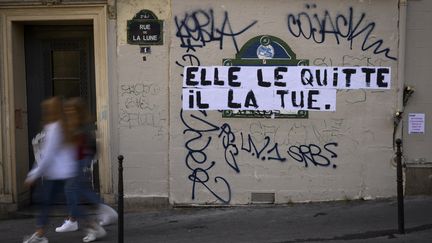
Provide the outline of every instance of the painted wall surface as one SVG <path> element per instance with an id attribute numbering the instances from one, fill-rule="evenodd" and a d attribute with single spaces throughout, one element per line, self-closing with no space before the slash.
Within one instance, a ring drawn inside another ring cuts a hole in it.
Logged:
<path id="1" fill-rule="evenodd" d="M 118 107 L 119 151 L 125 156 L 124 169 L 124 188 L 126 197 L 149 197 L 158 196 L 167 197 L 168 193 L 168 133 L 168 58 L 169 54 L 168 48 L 169 38 L 163 41 L 167 44 L 152 47 L 152 55 L 144 62 L 138 45 L 129 45 L 126 38 L 127 20 L 131 20 L 141 9 L 148 9 L 154 12 L 159 19 L 165 20 L 169 19 L 170 11 L 166 7 L 169 1 L 134 1 L 124 0 L 117 2 L 117 68 L 118 78 Z M 166 29 L 165 37 L 168 37 L 168 29 Z"/>
<path id="2" fill-rule="evenodd" d="M 293 201 L 310 201 L 386 197 L 396 195 L 395 170 L 392 164 L 394 153 L 392 146 L 393 126 L 393 116 L 397 100 L 398 16 L 398 1 L 281 1 L 243 1 L 171 0 L 172 16 L 170 34 L 169 86 L 170 114 L 170 201 L 175 204 L 216 204 L 221 203 L 246 204 L 251 202 L 253 193 L 274 193 L 276 203 L 285 203 Z M 183 66 L 198 65 L 206 66 L 221 65 L 224 58 L 233 58 L 247 41 L 259 35 L 269 35 L 282 39 L 300 59 L 309 59 L 309 65 L 320 66 L 384 66 L 392 68 L 392 89 L 383 91 L 365 90 L 341 90 L 337 92 L 337 107 L 335 112 L 310 112 L 308 119 L 223 118 L 220 111 L 181 111 L 181 95 Z"/>
<path id="3" fill-rule="evenodd" d="M 280 0 L 264 1 L 210 1 L 202 0 L 140 1 L 122 0 L 117 2 L 117 55 L 119 152 L 126 157 L 124 174 L 126 197 L 144 197 L 159 196 L 168 197 L 172 204 L 251 204 L 253 194 L 274 195 L 274 203 L 386 197 L 395 195 L 395 170 L 393 166 L 393 116 L 397 104 L 398 0 L 356 1 L 284 1 Z M 391 90 L 338 90 L 336 112 L 309 112 L 309 117 L 301 119 L 242 118 L 223 118 L 221 111 L 182 111 L 181 98 L 183 66 L 199 65 L 203 66 L 222 65 L 223 58 L 235 58 L 246 42 L 260 35 L 274 36 L 286 43 L 299 59 L 308 60 L 311 66 L 377 66 L 391 67 Z M 164 20 L 164 44 L 151 46 L 151 54 L 140 54 L 138 45 L 126 44 L 127 21 L 142 9 L 151 10 L 159 19 Z"/>

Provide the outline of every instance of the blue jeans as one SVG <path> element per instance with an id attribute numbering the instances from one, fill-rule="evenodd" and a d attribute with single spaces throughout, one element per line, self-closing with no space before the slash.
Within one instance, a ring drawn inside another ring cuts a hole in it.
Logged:
<path id="1" fill-rule="evenodd" d="M 59 180 L 43 180 L 41 187 L 42 195 L 41 193 L 42 201 L 41 210 L 36 220 L 36 223 L 38 228 L 42 228 L 48 224 L 49 218 L 49 214 L 50 208 L 54 201 L 57 195 L 64 190 L 66 184 L 71 183 L 72 177 L 71 179 Z"/>
<path id="2" fill-rule="evenodd" d="M 82 160 L 78 161 L 79 166 L 78 171 L 78 175 L 70 180 L 67 181 L 65 185 L 65 192 L 68 205 L 69 209 L 69 213 L 71 217 L 77 218 L 81 217 L 85 215 L 80 212 L 78 204 L 79 204 L 81 197 L 87 201 L 91 204 L 96 205 L 102 203 L 101 198 L 94 191 L 87 182 L 88 182 L 88 178 L 86 178 L 84 171 L 90 164 L 92 158 L 87 158 Z"/>

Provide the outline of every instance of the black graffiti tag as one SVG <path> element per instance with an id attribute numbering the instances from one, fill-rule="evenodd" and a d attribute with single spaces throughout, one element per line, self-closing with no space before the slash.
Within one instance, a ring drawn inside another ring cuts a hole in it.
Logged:
<path id="1" fill-rule="evenodd" d="M 230 202 L 231 198 L 231 189 L 229 184 L 226 179 L 220 176 L 216 176 L 214 179 L 215 184 L 219 182 L 217 181 L 222 181 L 225 185 L 227 187 L 228 193 L 228 199 L 225 199 L 220 196 L 213 191 L 207 184 L 207 183 L 210 179 L 207 170 L 202 170 L 204 169 L 196 168 L 198 169 L 194 169 L 191 175 L 188 176 L 189 180 L 193 181 L 192 192 L 192 198 L 194 201 L 195 197 L 196 183 L 198 183 L 202 185 L 206 188 L 207 188 L 209 192 L 213 195 L 219 200 L 227 204 Z M 202 175 L 203 177 L 199 176 Z"/>
<path id="2" fill-rule="evenodd" d="M 339 14 L 332 16 L 327 9 L 321 17 L 316 13 L 312 14 L 305 12 L 301 12 L 297 14 L 289 14 L 287 20 L 288 30 L 293 36 L 298 37 L 302 36 L 306 39 L 311 39 L 317 44 L 324 43 L 327 36 L 333 36 L 338 44 L 340 44 L 340 39 L 346 39 L 350 44 L 350 49 L 352 49 L 353 43 L 356 39 L 360 39 L 361 43 L 361 49 L 364 51 L 372 49 L 374 54 L 379 54 L 384 53 L 384 56 L 392 60 L 397 60 L 397 58 L 390 53 L 390 48 L 383 48 L 384 43 L 383 39 L 379 39 L 375 40 L 375 35 L 374 31 L 376 26 L 376 22 L 365 22 L 366 13 L 361 13 L 359 18 L 355 18 L 353 8 L 350 7 L 347 15 Z M 306 8 L 308 9 L 316 8 L 315 4 L 312 5 L 306 4 Z"/>
<path id="3" fill-rule="evenodd" d="M 222 144 L 225 150 L 224 156 L 226 161 L 228 165 L 238 173 L 240 172 L 236 159 L 237 154 L 238 155 L 239 151 L 235 143 L 235 136 L 233 132 L 231 131 L 231 127 L 226 123 L 221 126 L 221 131 L 218 137 L 219 137 L 223 136 L 222 140 Z"/>
<path id="4" fill-rule="evenodd" d="M 181 67 L 192 66 L 200 66 L 201 64 L 199 58 L 192 54 L 184 54 L 182 57 L 182 62 L 176 61 L 175 64 Z M 180 75 L 183 76 L 183 74 Z"/>
<path id="5" fill-rule="evenodd" d="M 191 170 L 191 174 L 187 178 L 194 183 L 192 183 L 192 199 L 195 199 L 196 188 L 197 184 L 201 184 L 212 194 L 221 201 L 225 203 L 229 203 L 231 199 L 231 189 L 227 180 L 220 176 L 214 177 L 214 182 L 222 181 L 226 188 L 227 196 L 224 198 L 220 196 L 212 190 L 208 184 L 210 180 L 208 171 L 217 163 L 211 160 L 208 164 L 206 150 L 211 143 L 212 137 L 208 136 L 206 140 L 202 141 L 205 133 L 217 131 L 221 128 L 205 120 L 208 114 L 204 111 L 200 111 L 200 116 L 193 114 L 185 116 L 182 109 L 180 112 L 180 117 L 182 122 L 186 128 L 182 133 L 186 135 L 193 136 L 185 144 L 187 151 L 185 159 L 186 166 Z"/>
<path id="6" fill-rule="evenodd" d="M 180 39 L 181 43 L 180 47 L 187 48 L 187 52 L 192 51 L 196 51 L 196 48 L 203 48 L 207 43 L 215 41 L 219 43 L 219 48 L 223 50 L 223 46 L 225 38 L 231 38 L 234 46 L 237 52 L 239 51 L 238 45 L 236 40 L 236 36 L 240 35 L 257 23 L 257 21 L 254 21 L 239 31 L 235 32 L 232 25 L 231 25 L 227 11 L 225 11 L 222 23 L 219 28 L 215 26 L 217 25 L 214 14 L 213 9 L 207 11 L 203 10 L 199 10 L 183 14 L 185 15 L 181 18 L 175 15 L 174 20 L 177 30 L 175 35 Z"/>
<path id="7" fill-rule="evenodd" d="M 264 139 L 264 143 L 260 149 L 258 148 L 257 147 L 256 143 L 252 138 L 250 134 L 247 135 L 247 142 L 245 142 L 244 136 L 242 132 L 241 133 L 241 148 L 242 150 L 247 152 L 254 156 L 258 159 L 264 160 L 268 159 L 269 160 L 276 160 L 282 162 L 286 161 L 286 158 L 281 157 L 280 153 L 279 152 L 278 143 L 274 143 L 272 147 L 268 148 L 271 142 L 271 141 L 270 137 L 266 136 Z M 264 154 L 265 151 L 265 156 Z"/>
<path id="8" fill-rule="evenodd" d="M 293 159 L 299 162 L 304 164 L 305 167 L 308 167 L 310 163 L 316 166 L 321 166 L 326 167 L 331 165 L 330 159 L 324 154 L 322 149 L 318 145 L 312 144 L 307 145 L 302 145 L 296 146 L 294 145 L 289 147 L 287 152 Z M 330 158 L 336 158 L 337 154 L 328 147 L 332 146 L 337 147 L 338 143 L 332 142 L 324 145 L 324 150 L 330 153 Z M 335 164 L 333 164 L 333 168 L 337 168 Z"/>

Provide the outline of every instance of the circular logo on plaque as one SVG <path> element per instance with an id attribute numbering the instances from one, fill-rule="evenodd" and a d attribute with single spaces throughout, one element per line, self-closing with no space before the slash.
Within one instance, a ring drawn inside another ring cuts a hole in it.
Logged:
<path id="1" fill-rule="evenodd" d="M 267 36 L 262 36 L 260 40 L 260 45 L 257 49 L 257 57 L 260 59 L 272 59 L 275 53 L 274 48 L 270 45 L 271 41 L 271 39 Z"/>

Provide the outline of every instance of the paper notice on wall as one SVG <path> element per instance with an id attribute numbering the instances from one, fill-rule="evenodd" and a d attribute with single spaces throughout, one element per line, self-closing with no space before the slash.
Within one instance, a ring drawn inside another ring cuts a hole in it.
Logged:
<path id="1" fill-rule="evenodd" d="M 182 96 L 182 106 L 184 110 L 277 110 L 296 111 L 301 110 L 324 111 L 336 111 L 336 90 L 347 89 L 376 89 L 387 90 L 391 88 L 391 67 L 344 67 L 298 66 L 189 66 L 184 68 Z"/>
<path id="2" fill-rule="evenodd" d="M 409 113 L 409 118 L 408 123 L 409 121 L 408 128 L 408 134 L 424 134 L 425 132 L 425 114 L 423 113 Z"/>

